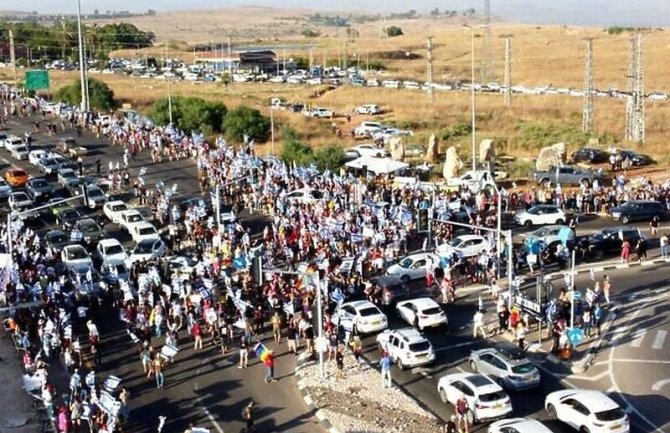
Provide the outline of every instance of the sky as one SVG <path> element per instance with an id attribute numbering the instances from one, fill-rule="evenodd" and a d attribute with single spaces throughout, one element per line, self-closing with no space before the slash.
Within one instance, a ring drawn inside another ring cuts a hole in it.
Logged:
<path id="1" fill-rule="evenodd" d="M 667 0 L 491 0 L 492 14 L 506 20 L 542 24 L 588 25 L 603 26 L 620 25 L 627 26 L 651 26 L 656 27 L 667 26 L 670 21 L 670 8 Z M 473 7 L 479 12 L 483 11 L 484 0 L 420 0 L 386 0 L 382 2 L 374 2 L 359 0 L 316 1 L 312 0 L 284 0 L 280 2 L 272 0 L 100 0 L 81 0 L 84 13 L 92 13 L 96 8 L 102 13 L 107 10 L 127 10 L 133 12 L 142 12 L 152 8 L 159 11 L 195 8 L 216 8 L 245 5 L 270 6 L 286 8 L 307 8 L 325 11 L 340 10 L 338 11 L 391 12 L 399 12 L 414 9 L 424 13 L 437 6 L 442 10 L 453 9 L 460 11 Z M 30 0 L 28 10 L 26 0 L 1 0 L 0 10 L 10 10 L 36 11 L 46 13 L 76 13 L 76 0 Z"/>

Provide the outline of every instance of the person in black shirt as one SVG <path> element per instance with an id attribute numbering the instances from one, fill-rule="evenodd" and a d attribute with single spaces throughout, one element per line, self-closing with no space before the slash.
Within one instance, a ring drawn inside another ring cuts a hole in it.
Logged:
<path id="1" fill-rule="evenodd" d="M 337 350 L 336 356 L 335 357 L 337 369 L 337 376 L 336 376 L 338 380 L 344 378 L 343 372 L 344 368 L 344 350 L 343 346 L 340 346 Z"/>

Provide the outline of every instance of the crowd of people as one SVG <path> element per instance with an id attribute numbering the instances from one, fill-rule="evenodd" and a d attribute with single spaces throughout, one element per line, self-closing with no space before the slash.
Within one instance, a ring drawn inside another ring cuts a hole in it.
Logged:
<path id="1" fill-rule="evenodd" d="M 117 311 L 137 349 L 142 371 L 161 390 L 169 380 L 167 369 L 187 340 L 195 352 L 212 343 L 224 353 L 239 350 L 239 368 L 249 367 L 249 354 L 257 355 L 267 368 L 266 383 L 275 382 L 273 351 L 261 340 L 270 329 L 276 345 L 285 337 L 289 350 L 315 352 L 315 300 L 318 289 L 327 297 L 323 326 L 332 342 L 332 359 L 340 367 L 343 355 L 338 327 L 330 318 L 339 301 L 368 292 L 373 278 L 408 251 L 438 247 L 464 231 L 448 220 L 495 229 L 497 205 L 507 214 L 538 203 L 550 203 L 582 213 L 601 212 L 626 200 L 645 198 L 668 202 L 668 186 L 632 182 L 619 174 L 611 184 L 567 192 L 557 187 L 489 191 L 424 189 L 411 185 L 397 185 L 387 176 L 368 177 L 346 172 L 320 172 L 313 167 L 298 167 L 271 157 L 259 157 L 251 140 L 237 149 L 220 139 L 211 144 L 201 135 L 158 126 L 138 116 L 114 117 L 104 123 L 96 122 L 96 115 L 63 106 L 58 113 L 45 113 L 41 99 L 25 98 L 8 85 L 0 87 L 0 124 L 13 116 L 40 116 L 50 123 L 107 137 L 119 149 L 119 163 L 109 165 L 110 180 L 133 168 L 131 162 L 147 153 L 153 161 L 194 159 L 203 200 L 182 207 L 173 191 L 163 185 L 145 186 L 140 171 L 133 178 L 131 190 L 139 202 L 151 206 L 164 233 L 170 255 L 185 258 L 177 268 L 172 259 L 160 258 L 134 263 L 128 279 L 101 291 L 82 294 L 82 282 L 63 270 L 60 253 L 47 247 L 41 234 L 22 226 L 4 228 L 0 249 L 12 253 L 10 279 L 4 282 L 3 299 L 7 305 L 39 305 L 17 309 L 6 323 L 23 355 L 24 369 L 39 378 L 40 397 L 61 432 L 78 431 L 83 417 L 100 432 L 120 431 L 129 415 L 130 392 L 121 386 L 113 387 L 98 374 L 104 365 L 103 338 L 96 326 L 109 311 Z M 426 269 L 427 282 L 443 289 L 444 301 L 453 302 L 457 285 L 478 281 L 498 288 L 496 277 L 511 258 L 520 274 L 527 252 L 522 246 L 510 257 L 496 245 L 495 235 L 475 229 L 470 231 L 487 236 L 490 248 L 472 258 L 451 257 Z M 526 327 L 519 309 L 509 311 L 498 289 L 493 289 L 501 329 L 512 329 L 523 348 Z M 571 299 L 561 291 L 550 319 L 558 351 L 564 338 Z M 604 300 L 594 295 L 586 308 L 577 311 L 585 330 L 598 332 Z M 44 365 L 62 361 L 70 376 L 69 392 L 56 391 Z M 430 208 L 434 221 L 430 246 L 417 225 L 417 210 Z M 245 213 L 266 215 L 268 221 L 256 237 L 239 216 Z M 221 222 L 211 210 L 221 203 L 231 207 L 239 218 Z M 475 318 L 475 335 L 487 336 L 483 317 Z M 352 339 L 352 354 L 360 359 L 360 338 Z M 99 160 L 95 171 L 102 176 Z"/>

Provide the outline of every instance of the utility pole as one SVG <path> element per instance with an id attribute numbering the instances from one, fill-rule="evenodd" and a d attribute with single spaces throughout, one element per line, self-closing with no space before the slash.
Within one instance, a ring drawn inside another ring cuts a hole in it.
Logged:
<path id="1" fill-rule="evenodd" d="M 324 48 L 322 51 L 322 65 L 324 72 L 327 67 L 327 56 L 326 51 Z"/>
<path id="2" fill-rule="evenodd" d="M 346 38 L 343 43 L 343 70 L 346 72 L 348 68 L 348 58 L 347 47 L 347 43 Z"/>
<path id="3" fill-rule="evenodd" d="M 228 65 L 229 73 L 232 74 L 232 48 L 231 37 L 229 36 L 227 40 L 227 47 Z"/>
<path id="4" fill-rule="evenodd" d="M 626 124 L 625 139 L 640 143 L 644 143 L 645 139 L 645 113 L 643 63 L 642 35 L 638 33 L 631 38 L 631 52 L 628 77 L 629 79 L 629 95 L 626 105 Z"/>
<path id="5" fill-rule="evenodd" d="M 282 50 L 283 64 L 283 71 L 285 75 L 287 71 L 287 69 L 286 50 L 284 49 Z"/>
<path id="6" fill-rule="evenodd" d="M 495 72 L 493 66 L 492 43 L 491 18 L 491 0 L 485 0 L 484 15 L 484 34 L 481 77 L 481 83 L 484 84 L 492 81 L 495 77 Z"/>
<path id="7" fill-rule="evenodd" d="M 508 35 L 505 38 L 505 56 L 504 79 L 504 84 L 503 91 L 504 103 L 509 106 L 511 102 L 511 93 L 512 95 L 511 86 L 512 86 L 511 79 L 511 39 Z"/>
<path id="8" fill-rule="evenodd" d="M 370 55 L 369 51 L 366 51 L 366 74 L 369 74 L 369 65 L 370 67 L 369 59 L 370 61 L 369 56 Z"/>
<path id="9" fill-rule="evenodd" d="M 313 48 L 310 47 L 309 50 L 309 65 L 310 75 L 313 68 L 314 64 Z"/>
<path id="10" fill-rule="evenodd" d="M 10 61 L 12 65 L 14 81 L 15 85 L 17 84 L 16 60 L 15 55 L 15 49 L 13 32 L 10 28 L 9 32 L 10 56 Z"/>
<path id="11" fill-rule="evenodd" d="M 433 37 L 431 36 L 427 38 L 427 76 L 428 94 L 430 102 L 434 102 L 433 74 L 433 45 L 432 41 Z"/>
<path id="12" fill-rule="evenodd" d="M 589 38 L 586 42 L 585 73 L 585 78 L 583 106 L 583 114 L 582 131 L 588 134 L 592 132 L 593 128 L 593 93 L 594 89 L 593 84 L 593 39 Z"/>
<path id="13" fill-rule="evenodd" d="M 86 67 L 84 56 L 84 46 L 82 29 L 81 18 L 81 2 L 82 1 L 78 0 L 77 5 L 77 16 L 78 34 L 79 56 L 80 70 L 81 92 L 81 111 L 87 112 L 89 107 L 88 106 L 88 101 L 86 97 L 87 91 L 86 75 L 85 71 Z"/>
<path id="14" fill-rule="evenodd" d="M 169 120 L 171 127 L 173 124 L 172 101 L 171 96 L 171 87 L 170 82 L 171 76 L 171 66 L 166 76 L 165 74 L 167 84 L 168 98 Z M 169 48 L 167 44 L 165 46 L 165 67 L 168 68 L 169 56 Z"/>

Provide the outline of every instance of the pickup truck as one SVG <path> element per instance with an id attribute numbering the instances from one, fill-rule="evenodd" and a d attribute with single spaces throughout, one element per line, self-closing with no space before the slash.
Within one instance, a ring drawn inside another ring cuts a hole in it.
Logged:
<path id="1" fill-rule="evenodd" d="M 495 178 L 489 170 L 481 170 L 473 171 L 471 170 L 458 177 L 452 178 L 447 181 L 447 186 L 452 187 L 466 187 L 474 192 L 489 187 L 496 188 Z"/>
<path id="2" fill-rule="evenodd" d="M 544 171 L 542 170 L 532 172 L 532 179 L 542 185 L 548 185 L 558 183 L 562 185 L 582 185 L 589 186 L 596 180 L 602 180 L 604 176 L 602 175 L 601 171 L 583 170 L 570 166 L 561 166 Z"/>

